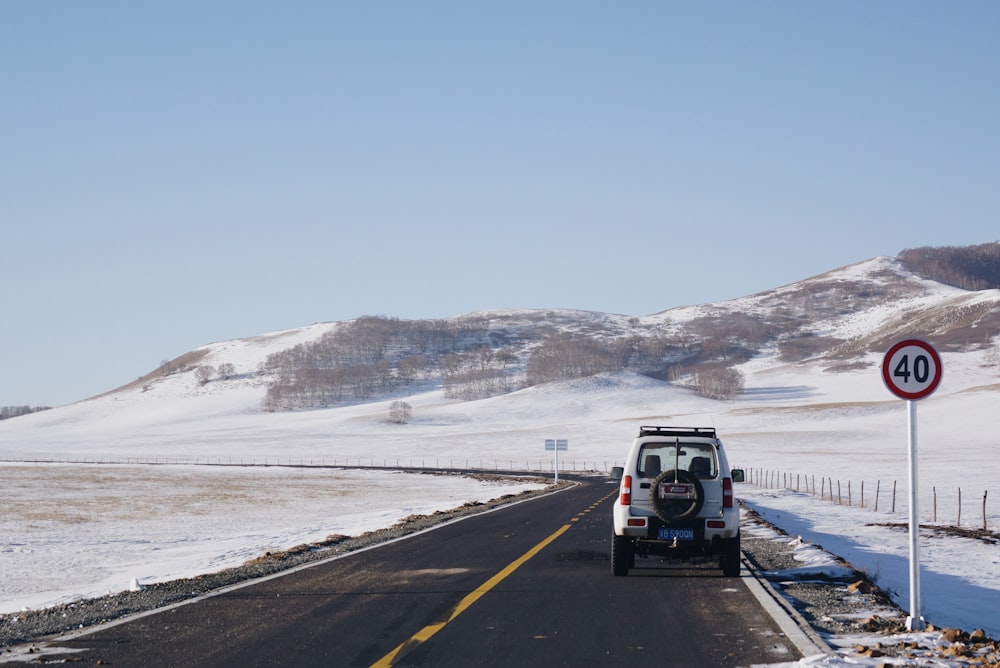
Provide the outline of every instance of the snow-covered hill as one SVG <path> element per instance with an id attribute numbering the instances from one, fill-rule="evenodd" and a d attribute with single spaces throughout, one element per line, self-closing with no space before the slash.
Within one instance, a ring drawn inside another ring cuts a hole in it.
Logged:
<path id="1" fill-rule="evenodd" d="M 0 456 L 14 459 L 92 457 L 193 458 L 356 457 L 371 437 L 379 438 L 378 454 L 388 458 L 429 458 L 456 451 L 490 459 L 519 461 L 538 458 L 537 439 L 586 424 L 573 446 L 578 460 L 615 460 L 632 429 L 621 425 L 639 420 L 712 421 L 737 445 L 746 446 L 746 466 L 797 468 L 796 453 L 828 448 L 834 434 L 852 454 L 864 455 L 866 474 L 891 478 L 896 455 L 881 456 L 904 407 L 884 389 L 878 370 L 885 349 L 872 344 L 915 335 L 937 345 L 945 364 L 943 381 L 933 401 L 926 403 L 923 434 L 952 443 L 959 428 L 962 444 L 988 444 L 992 430 L 977 427 L 988 415 L 1000 379 L 996 331 L 984 326 L 970 336 L 987 314 L 1000 312 L 1000 291 L 968 292 L 918 279 L 902 270 L 894 258 L 876 258 L 770 291 L 718 304 L 678 308 L 642 318 L 574 311 L 507 311 L 461 316 L 499 323 L 508 331 L 540 328 L 635 336 L 687 329 L 701 339 L 712 338 L 706 316 L 733 313 L 752 315 L 761 323 L 784 322 L 783 332 L 738 368 L 745 376 L 745 392 L 734 401 L 720 402 L 698 397 L 682 386 L 626 373 L 532 387 L 472 403 L 445 399 L 434 377 L 370 401 L 320 410 L 269 414 L 261 408 L 270 377 L 260 369 L 269 355 L 318 339 L 341 324 L 327 323 L 203 346 L 184 357 L 199 361 L 168 374 L 153 374 L 128 386 L 68 406 L 0 422 Z M 778 346 L 790 337 L 832 340 L 831 346 L 795 363 L 783 361 Z M 831 450 L 821 473 L 847 477 L 859 459 Z M 413 407 L 410 425 L 388 424 L 388 402 L 403 398 Z M 200 364 L 232 367 L 230 378 L 200 382 L 195 371 Z M 955 453 L 939 447 L 930 452 L 943 471 L 951 468 Z M 953 467 L 965 470 L 965 457 Z M 956 345 L 963 336 L 973 341 Z M 976 476 L 989 475 L 981 466 Z"/>

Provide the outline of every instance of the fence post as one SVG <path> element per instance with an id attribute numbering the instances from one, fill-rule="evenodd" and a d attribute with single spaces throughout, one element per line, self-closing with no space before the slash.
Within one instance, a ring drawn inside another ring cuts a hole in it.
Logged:
<path id="1" fill-rule="evenodd" d="M 987 524 L 986 505 L 988 490 L 985 490 L 983 496 L 982 510 L 983 522 L 983 530 L 986 531 L 988 530 Z"/>
<path id="2" fill-rule="evenodd" d="M 877 480 L 876 492 L 875 497 L 874 508 L 874 512 L 878 513 L 878 507 L 880 488 L 880 480 Z"/>

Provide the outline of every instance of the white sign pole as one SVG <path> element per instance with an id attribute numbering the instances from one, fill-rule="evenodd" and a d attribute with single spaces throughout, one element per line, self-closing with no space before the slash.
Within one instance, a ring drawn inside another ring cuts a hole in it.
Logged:
<path id="1" fill-rule="evenodd" d="M 921 614 L 919 559 L 919 508 L 917 462 L 917 440 L 916 401 L 908 400 L 909 461 L 910 494 L 909 505 L 909 536 L 910 570 L 909 574 L 910 588 L 910 614 L 907 618 L 907 629 L 911 631 L 920 631 L 926 628 L 925 621 Z"/>
<path id="2" fill-rule="evenodd" d="M 560 448 L 559 447 L 559 442 L 557 439 L 555 450 L 555 468 L 554 483 L 558 485 L 559 479 L 559 457 L 558 453 Z"/>

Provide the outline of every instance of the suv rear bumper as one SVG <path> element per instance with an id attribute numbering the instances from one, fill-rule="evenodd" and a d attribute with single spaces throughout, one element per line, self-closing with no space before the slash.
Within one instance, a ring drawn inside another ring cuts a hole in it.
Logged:
<path id="1" fill-rule="evenodd" d="M 614 524 L 615 534 L 643 540 L 658 540 L 658 530 L 667 525 L 655 515 L 643 515 L 633 514 L 630 507 L 616 503 L 614 507 Z M 724 509 L 721 516 L 696 518 L 682 526 L 695 529 L 695 542 L 712 543 L 718 540 L 734 538 L 739 534 L 739 508 Z"/>

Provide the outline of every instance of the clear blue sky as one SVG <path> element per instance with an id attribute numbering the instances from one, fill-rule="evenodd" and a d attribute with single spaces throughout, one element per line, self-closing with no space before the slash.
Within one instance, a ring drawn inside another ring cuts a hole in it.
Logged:
<path id="1" fill-rule="evenodd" d="M 112 389 L 189 350 L 211 342 L 361 315 L 433 318 L 497 308 L 574 308 L 635 315 L 751 294 L 906 247 L 979 244 L 1000 239 L 1000 3 L 990 1 L 718 2 L 338 2 L 38 1 L 0 3 L 0 286 L 0 405 L 60 405 Z"/>

